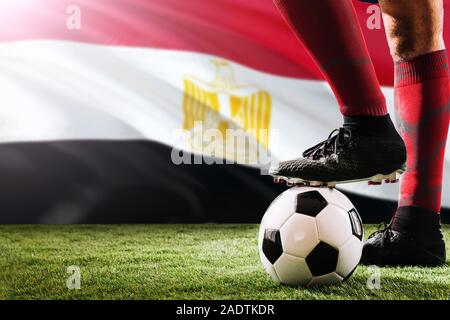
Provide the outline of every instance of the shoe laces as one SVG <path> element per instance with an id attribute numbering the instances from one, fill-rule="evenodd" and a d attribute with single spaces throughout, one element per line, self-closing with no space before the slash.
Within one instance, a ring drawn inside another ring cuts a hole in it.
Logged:
<path id="1" fill-rule="evenodd" d="M 350 142 L 352 138 L 352 134 L 351 130 L 347 128 L 341 127 L 341 128 L 333 130 L 329 135 L 327 139 L 312 147 L 308 149 L 303 152 L 303 158 L 310 158 L 314 160 L 317 160 L 321 158 L 324 158 L 330 155 L 335 154 L 344 147 Z"/>
<path id="2" fill-rule="evenodd" d="M 373 232 L 368 238 L 370 239 L 378 235 L 378 234 L 382 234 L 382 238 L 381 239 L 383 245 L 386 240 L 388 241 L 392 239 L 394 235 L 394 233 L 392 229 L 391 223 L 388 224 L 384 222 L 380 224 L 379 223 L 377 230 L 378 231 Z"/>

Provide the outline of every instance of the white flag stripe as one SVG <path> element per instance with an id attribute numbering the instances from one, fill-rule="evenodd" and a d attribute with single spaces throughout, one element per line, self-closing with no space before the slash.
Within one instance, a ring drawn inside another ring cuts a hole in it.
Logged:
<path id="1" fill-rule="evenodd" d="M 209 110 L 201 102 L 204 91 L 193 88 L 196 97 L 183 107 L 184 81 L 185 75 L 192 75 L 207 82 L 215 79 L 217 70 L 211 61 L 221 58 L 205 54 L 157 49 L 107 46 L 48 40 L 44 41 L 29 41 L 0 44 L 0 85 L 2 89 L 2 106 L 0 110 L 0 142 L 19 142 L 84 139 L 148 139 L 170 145 L 174 144 L 173 133 L 183 127 L 185 108 L 190 109 L 195 119 L 202 119 Z M 273 132 L 278 129 L 278 144 L 268 146 L 278 159 L 298 157 L 304 149 L 326 138 L 331 129 L 339 126 L 342 121 L 336 102 L 328 85 L 324 82 L 287 78 L 256 71 L 230 61 L 236 83 L 266 91 L 271 95 L 271 108 L 269 142 L 274 139 Z M 369 196 L 396 200 L 398 184 L 379 187 L 369 187 L 364 184 L 342 185 L 342 189 Z M 253 96 L 244 102 L 250 128 L 256 128 L 255 124 L 264 122 L 264 113 L 251 112 L 252 105 L 260 105 L 267 109 L 267 97 L 263 95 Z M 444 206 L 450 207 L 449 184 L 450 155 L 448 143 L 445 165 Z M 393 114 L 393 88 L 384 88 L 391 114 Z M 222 116 L 229 118 L 228 110 L 221 110 Z"/>

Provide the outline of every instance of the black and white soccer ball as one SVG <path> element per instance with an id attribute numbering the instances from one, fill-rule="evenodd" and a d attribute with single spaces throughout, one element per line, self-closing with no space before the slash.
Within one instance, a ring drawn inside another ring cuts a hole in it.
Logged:
<path id="1" fill-rule="evenodd" d="M 295 187 L 286 191 L 273 201 L 262 219 L 259 232 L 259 247 L 260 259 L 268 274 L 276 281 L 287 285 L 298 286 L 307 286 L 326 285 L 339 283 L 350 277 L 360 261 L 362 250 L 363 228 L 360 216 L 354 206 L 346 196 L 336 189 L 324 188 Z"/>

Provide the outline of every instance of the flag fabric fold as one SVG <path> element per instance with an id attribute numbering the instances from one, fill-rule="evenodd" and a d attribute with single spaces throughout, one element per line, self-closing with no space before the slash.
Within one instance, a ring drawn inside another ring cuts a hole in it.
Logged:
<path id="1" fill-rule="evenodd" d="M 243 160 L 233 164 L 216 164 L 248 155 L 248 148 L 259 154 L 265 150 L 275 159 L 298 157 L 304 149 L 321 140 L 342 122 L 335 99 L 317 67 L 283 22 L 271 0 L 236 1 L 129 0 L 70 1 L 40 0 L 2 1 L 0 9 L 0 84 L 2 99 L 0 110 L 0 173 L 3 181 L 0 222 L 142 222 L 257 221 L 265 207 L 283 189 L 272 184 L 269 177 L 261 175 L 260 163 Z M 355 2 L 369 48 L 392 115 L 393 111 L 393 66 L 382 29 L 370 29 L 365 25 L 375 12 L 366 4 Z M 378 203 L 373 208 L 391 212 L 398 193 L 397 184 L 377 188 L 361 184 L 348 184 L 341 187 L 359 203 Z M 201 164 L 174 164 L 174 148 L 185 150 L 186 155 L 205 155 Z M 225 148 L 232 140 L 229 131 L 248 140 L 250 147 Z M 450 181 L 444 182 L 443 205 L 450 208 Z M 198 134 L 219 137 L 222 145 L 197 140 Z M 446 179 L 450 168 L 450 155 L 448 151 L 445 161 Z M 127 205 L 133 213 L 125 213 Z M 177 211 L 176 202 L 183 208 Z M 114 212 L 108 219 L 107 211 Z"/>

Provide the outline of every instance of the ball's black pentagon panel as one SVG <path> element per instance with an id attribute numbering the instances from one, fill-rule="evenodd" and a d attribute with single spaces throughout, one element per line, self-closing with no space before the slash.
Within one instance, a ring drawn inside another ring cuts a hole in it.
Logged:
<path id="1" fill-rule="evenodd" d="M 302 214 L 308 215 L 314 217 L 318 215 L 328 204 L 325 198 L 317 191 L 307 191 L 309 192 L 298 193 L 296 201 L 296 212 Z"/>
<path id="2" fill-rule="evenodd" d="M 262 245 L 262 250 L 267 259 L 273 264 L 275 263 L 282 254 L 283 252 L 280 234 L 279 230 L 271 229 L 266 229 L 264 235 L 264 237 Z"/>
<path id="3" fill-rule="evenodd" d="M 324 242 L 320 242 L 313 250 L 306 259 L 307 264 L 313 276 L 319 276 L 327 274 L 335 271 L 337 266 L 338 258 L 339 253 L 338 250 Z"/>
<path id="4" fill-rule="evenodd" d="M 363 227 L 361 219 L 356 209 L 354 208 L 348 212 L 350 219 L 352 228 L 352 232 L 358 239 L 362 240 L 363 234 Z"/>

